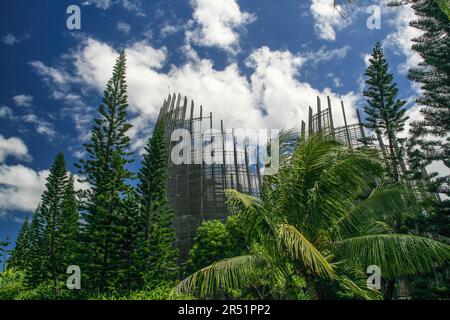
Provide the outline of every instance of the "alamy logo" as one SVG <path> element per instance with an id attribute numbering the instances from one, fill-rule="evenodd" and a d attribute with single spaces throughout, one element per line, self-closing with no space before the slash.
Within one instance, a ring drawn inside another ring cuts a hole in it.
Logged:
<path id="1" fill-rule="evenodd" d="M 79 266 L 77 265 L 70 265 L 69 267 L 68 265 L 66 272 L 67 274 L 71 274 L 68 278 L 66 282 L 66 285 L 69 290 L 74 290 L 74 289 L 78 290 L 81 289 L 81 271 Z"/>
<path id="2" fill-rule="evenodd" d="M 80 30 L 81 28 L 81 10 L 79 6 L 75 5 L 71 5 L 67 7 L 66 13 L 70 15 L 67 19 L 66 21 L 66 25 L 69 30 Z"/>
<path id="3" fill-rule="evenodd" d="M 366 269 L 366 274 L 367 274 L 371 275 L 367 278 L 367 287 L 370 289 L 381 289 L 381 271 L 379 266 L 375 265 L 371 265 Z"/>
<path id="4" fill-rule="evenodd" d="M 381 29 L 381 10 L 379 6 L 377 5 L 372 5 L 368 7 L 367 8 L 367 13 L 372 14 L 367 18 L 366 23 L 367 28 L 371 30 L 376 29 Z"/>

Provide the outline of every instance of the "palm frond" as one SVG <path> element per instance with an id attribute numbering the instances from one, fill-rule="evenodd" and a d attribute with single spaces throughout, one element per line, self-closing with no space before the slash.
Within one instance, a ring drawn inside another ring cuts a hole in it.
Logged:
<path id="1" fill-rule="evenodd" d="M 186 293 L 191 294 L 196 294 L 202 297 L 210 296 L 222 288 L 232 289 L 243 288 L 251 284 L 250 283 L 251 275 L 256 272 L 262 263 L 262 259 L 256 255 L 245 255 L 222 260 L 214 263 L 213 264 L 198 271 L 182 281 L 174 288 L 173 293 L 175 295 Z"/>
<path id="2" fill-rule="evenodd" d="M 445 244 L 431 239 L 413 235 L 397 234 L 382 234 L 378 235 L 370 235 L 351 238 L 337 242 L 336 255 L 346 259 L 356 261 L 366 268 L 371 265 L 376 265 L 380 267 L 382 276 L 389 279 L 410 275 L 420 274 L 433 273 L 437 266 L 448 265 L 450 258 L 450 246 Z"/>
<path id="3" fill-rule="evenodd" d="M 306 268 L 310 269 L 314 273 L 321 277 L 331 279 L 335 278 L 335 273 L 333 267 L 313 244 L 306 239 L 294 226 L 287 224 L 282 224 L 278 226 L 278 233 L 279 237 L 291 256 L 296 259 L 301 260 Z"/>
<path id="4" fill-rule="evenodd" d="M 379 186 L 373 190 L 367 198 L 353 206 L 347 214 L 341 218 L 331 227 L 330 231 L 335 239 L 340 238 L 346 238 L 352 235 L 361 235 L 375 227 L 379 231 L 370 233 L 379 233 L 390 229 L 388 224 L 384 220 L 391 216 L 405 215 L 409 206 L 406 200 L 406 191 L 402 186 L 395 185 L 393 186 Z M 378 218 L 382 221 L 373 221 Z"/>

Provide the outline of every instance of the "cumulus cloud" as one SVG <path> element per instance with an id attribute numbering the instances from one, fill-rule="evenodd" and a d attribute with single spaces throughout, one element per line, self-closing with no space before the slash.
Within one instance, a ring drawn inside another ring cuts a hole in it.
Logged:
<path id="1" fill-rule="evenodd" d="M 235 0 L 224 0 L 220 1 L 202 0 L 191 0 L 190 2 L 194 10 L 193 19 L 189 21 L 186 35 L 187 41 L 191 42 L 197 45 L 209 47 L 215 47 L 224 49 L 230 52 L 235 52 L 239 47 L 239 30 L 256 19 L 255 15 L 241 11 L 239 6 Z"/>
<path id="2" fill-rule="evenodd" d="M 335 2 L 328 0 L 312 0 L 310 8 L 311 13 L 314 20 L 314 28 L 318 36 L 322 39 L 331 41 L 336 40 L 336 30 L 340 30 L 348 26 L 351 22 L 351 17 L 342 18 L 333 4 Z"/>
<path id="3" fill-rule="evenodd" d="M 349 122 L 356 119 L 353 107 L 356 97 L 352 92 L 340 96 L 327 89 L 320 91 L 308 84 L 299 80 L 300 72 L 305 60 L 300 53 L 294 54 L 287 50 L 272 50 L 266 46 L 253 51 L 246 60 L 246 66 L 252 71 L 249 78 L 242 73 L 236 63 L 231 63 L 221 70 L 215 70 L 212 60 L 199 58 L 191 47 L 192 58 L 179 66 L 171 66 L 167 71 L 164 67 L 167 63 L 167 53 L 165 48 L 155 48 L 144 42 L 137 42 L 126 48 L 128 94 L 133 127 L 131 134 L 134 148 L 140 150 L 151 130 L 164 100 L 171 91 L 179 92 L 205 107 L 205 112 L 212 112 L 215 120 L 214 124 L 218 126 L 218 120 L 223 119 L 227 128 L 282 128 L 299 127 L 301 120 L 307 120 L 308 106 L 315 104 L 317 94 L 324 99 L 329 95 L 334 106 L 339 106 L 339 100 L 343 99 L 348 109 Z M 118 52 L 108 44 L 91 38 L 84 41 L 72 56 L 73 77 L 79 81 L 77 87 L 92 88 L 100 98 L 111 73 Z M 85 135 L 92 124 L 93 109 L 80 108 L 79 110 L 71 108 L 70 112 L 77 124 L 81 134 Z M 340 107 L 335 107 L 334 117 L 337 126 L 342 123 Z M 45 65 L 46 69 L 54 69 Z"/>
<path id="4" fill-rule="evenodd" d="M 9 155 L 17 159 L 27 161 L 31 160 L 31 156 L 29 154 L 28 149 L 26 145 L 21 138 L 15 137 L 6 138 L 0 134 L 0 163 L 3 163 Z"/>
<path id="5" fill-rule="evenodd" d="M 49 173 L 49 170 L 36 171 L 22 165 L 15 165 L 11 166 L 0 164 L 0 216 L 5 215 L 12 211 L 33 212 L 40 200 L 40 196 L 45 188 L 45 180 Z"/>
<path id="6" fill-rule="evenodd" d="M 34 99 L 33 96 L 29 95 L 21 94 L 13 97 L 12 99 L 17 106 L 30 107 Z"/>
<path id="7" fill-rule="evenodd" d="M 405 62 L 398 66 L 398 71 L 402 74 L 407 74 L 410 68 L 418 65 L 422 60 L 419 54 L 411 49 L 413 43 L 411 39 L 418 37 L 423 33 L 419 29 L 409 26 L 409 23 L 417 18 L 414 11 L 410 5 L 406 5 L 396 9 L 396 13 L 390 21 L 390 23 L 395 31 L 389 34 L 384 41 L 384 46 L 392 50 L 396 55 L 405 55 Z"/>

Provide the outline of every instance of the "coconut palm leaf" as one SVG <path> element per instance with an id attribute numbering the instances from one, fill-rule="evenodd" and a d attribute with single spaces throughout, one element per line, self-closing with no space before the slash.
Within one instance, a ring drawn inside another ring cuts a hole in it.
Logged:
<path id="1" fill-rule="evenodd" d="M 320 277 L 332 279 L 336 277 L 333 267 L 313 244 L 306 239 L 294 226 L 287 224 L 280 224 L 278 227 L 278 234 L 284 246 L 293 258 L 302 261 L 305 267 Z"/>
<path id="2" fill-rule="evenodd" d="M 382 300 L 382 293 L 374 290 L 367 289 L 366 279 L 359 278 L 355 281 L 344 275 L 340 275 L 337 279 L 340 286 L 355 297 L 358 297 L 362 299 L 369 300 Z"/>
<path id="3" fill-rule="evenodd" d="M 182 281 L 176 286 L 173 293 L 175 294 L 190 293 L 196 293 L 203 297 L 206 296 L 211 296 L 221 288 L 243 288 L 250 285 L 251 275 L 258 271 L 263 261 L 258 255 L 245 255 L 222 260 L 214 263 L 213 264 L 198 271 Z"/>
<path id="4" fill-rule="evenodd" d="M 395 234 L 379 234 L 377 235 L 369 235 L 351 238 L 340 241 L 336 243 L 336 255 L 342 258 L 357 261 L 365 268 L 371 265 L 375 265 L 379 266 L 383 277 L 391 279 L 409 275 L 434 272 L 435 268 L 438 266 L 448 265 L 450 258 L 450 246 L 445 244 L 431 239 L 413 235 Z"/>
<path id="5" fill-rule="evenodd" d="M 392 230 L 386 222 L 377 220 L 373 222 L 373 219 L 380 219 L 384 220 L 393 215 L 405 215 L 410 206 L 405 196 L 406 189 L 399 185 L 385 186 L 382 185 L 374 188 L 367 198 L 353 206 L 347 214 L 341 218 L 330 228 L 330 232 L 335 240 L 340 239 L 347 238 L 351 236 L 362 235 L 366 233 L 379 233 Z"/>

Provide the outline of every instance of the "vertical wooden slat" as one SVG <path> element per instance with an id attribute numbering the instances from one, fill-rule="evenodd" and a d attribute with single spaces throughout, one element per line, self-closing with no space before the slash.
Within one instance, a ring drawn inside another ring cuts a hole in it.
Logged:
<path id="1" fill-rule="evenodd" d="M 313 111 L 311 107 L 312 106 L 309 106 L 308 119 L 308 133 L 310 137 L 313 133 L 313 125 L 312 121 L 313 115 L 312 116 L 313 112 Z"/>
<path id="2" fill-rule="evenodd" d="M 233 127 L 232 131 L 233 143 L 234 161 L 235 170 L 236 180 L 236 190 L 240 192 L 241 192 L 240 181 L 239 177 L 239 173 L 237 157 L 237 149 L 235 133 L 235 129 Z"/>
<path id="3" fill-rule="evenodd" d="M 322 127 L 322 123 L 321 108 L 321 101 L 319 96 L 317 96 L 317 119 L 318 127 L 318 131 L 321 131 Z"/>
<path id="4" fill-rule="evenodd" d="M 351 144 L 350 136 L 348 128 L 348 124 L 347 123 L 345 110 L 343 101 L 341 101 L 341 106 L 344 120 L 344 124 L 347 140 L 348 146 L 352 147 L 352 142 Z"/>
<path id="5" fill-rule="evenodd" d="M 332 108 L 330 98 L 331 97 L 327 96 L 327 101 L 329 112 L 329 117 L 331 133 L 334 138 L 334 126 L 332 112 Z"/>

